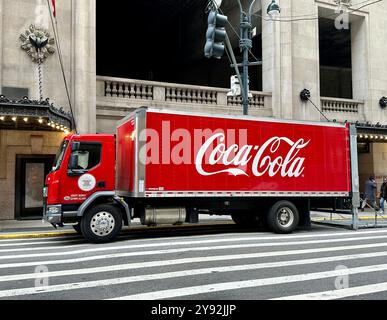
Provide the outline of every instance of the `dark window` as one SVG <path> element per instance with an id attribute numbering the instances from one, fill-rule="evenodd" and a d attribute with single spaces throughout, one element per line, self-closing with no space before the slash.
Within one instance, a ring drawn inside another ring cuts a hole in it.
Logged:
<path id="1" fill-rule="evenodd" d="M 83 170 L 87 171 L 92 169 L 99 165 L 101 161 L 101 157 L 102 145 L 98 143 L 81 143 L 80 148 L 79 150 L 72 153 L 73 154 L 78 156 L 78 166 L 77 170 Z"/>
<path id="2" fill-rule="evenodd" d="M 319 36 L 320 58 L 320 72 L 321 96 L 328 97 L 351 99 L 353 98 L 352 75 L 352 56 L 351 33 L 351 29 L 344 29 L 340 30 L 336 29 L 334 20 L 321 17 L 319 19 Z"/>
<path id="3" fill-rule="evenodd" d="M 210 0 L 160 0 L 156 1 L 133 0 L 129 1 L 120 1 L 120 11 L 108 1 L 97 1 L 97 75 L 106 76 L 174 83 L 218 87 L 230 89 L 230 78 L 236 72 L 230 67 L 231 63 L 225 53 L 221 60 L 204 58 L 204 48 L 206 37 L 208 16 L 205 11 Z M 239 20 L 239 8 L 237 2 L 233 0 L 223 2 L 222 10 L 231 20 Z M 262 86 L 261 66 L 255 66 L 250 69 L 251 90 L 260 90 Z M 229 24 L 227 29 L 239 63 L 242 57 L 239 47 L 239 40 Z M 258 35 L 253 41 L 253 54 L 259 59 L 262 55 L 260 31 L 258 26 Z M 133 49 L 127 50 L 115 50 L 111 47 L 121 43 L 123 39 Z M 261 25 L 261 18 L 254 16 L 253 27 Z M 125 30 L 125 32 L 112 32 L 112 30 Z M 232 21 L 236 27 L 240 23 Z M 251 54 L 250 60 L 255 61 Z"/>

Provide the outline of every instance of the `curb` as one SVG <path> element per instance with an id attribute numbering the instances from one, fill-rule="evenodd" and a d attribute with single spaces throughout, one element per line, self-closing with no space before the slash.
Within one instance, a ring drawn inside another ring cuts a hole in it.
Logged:
<path id="1" fill-rule="evenodd" d="M 0 240 L 18 240 L 29 239 L 50 238 L 59 237 L 72 236 L 77 235 L 77 232 L 68 231 L 66 232 L 57 232 L 37 233 L 13 233 L 1 235 L 0 233 Z"/>
<path id="2" fill-rule="evenodd" d="M 314 218 L 316 219 L 312 219 L 312 221 L 318 221 L 316 222 L 327 221 L 350 221 L 353 220 L 349 218 L 349 219 L 340 218 L 332 219 L 332 220 L 328 218 Z M 357 220 L 362 221 L 371 220 L 375 220 L 375 216 L 370 216 L 368 217 L 361 217 Z M 387 217 L 385 218 L 378 218 L 378 220 L 386 220 L 387 222 Z"/>

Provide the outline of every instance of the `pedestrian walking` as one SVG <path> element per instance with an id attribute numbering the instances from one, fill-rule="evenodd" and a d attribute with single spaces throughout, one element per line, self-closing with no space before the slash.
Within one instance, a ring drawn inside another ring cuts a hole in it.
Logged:
<path id="1" fill-rule="evenodd" d="M 387 198 L 387 178 L 384 178 L 383 183 L 381 187 L 380 194 L 380 212 L 378 213 L 383 214 L 385 213 L 385 202 Z"/>
<path id="2" fill-rule="evenodd" d="M 367 205 L 372 208 L 375 209 L 376 209 L 376 196 L 377 184 L 375 178 L 375 176 L 370 176 L 365 185 L 365 198 L 362 205 L 362 209 L 364 212 L 364 210 Z"/>

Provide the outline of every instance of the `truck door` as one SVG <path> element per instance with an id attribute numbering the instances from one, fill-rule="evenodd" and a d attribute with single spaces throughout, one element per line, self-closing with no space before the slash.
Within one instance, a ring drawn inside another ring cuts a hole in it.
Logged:
<path id="1" fill-rule="evenodd" d="M 61 186 L 63 197 L 65 203 L 79 203 L 84 201 L 94 193 L 100 191 L 105 191 L 107 187 L 106 176 L 106 172 L 104 169 L 102 158 L 103 143 L 99 142 L 76 142 L 76 147 L 72 146 L 67 173 L 66 185 Z"/>

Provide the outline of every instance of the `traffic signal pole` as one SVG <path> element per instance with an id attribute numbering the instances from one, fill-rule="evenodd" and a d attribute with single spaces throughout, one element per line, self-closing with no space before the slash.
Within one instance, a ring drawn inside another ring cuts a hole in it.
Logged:
<path id="1" fill-rule="evenodd" d="M 249 18 L 244 12 L 242 15 L 241 30 L 241 34 L 240 47 L 243 54 L 243 70 L 242 91 L 244 92 L 243 97 L 243 114 L 248 116 L 249 112 L 250 103 L 249 96 L 249 53 L 252 49 L 251 30 L 252 27 L 251 22 L 251 17 Z"/>
<path id="2" fill-rule="evenodd" d="M 240 10 L 240 41 L 239 45 L 242 53 L 243 53 L 243 64 L 237 64 L 231 43 L 225 30 L 225 26 L 228 21 L 227 16 L 219 15 L 214 0 L 210 0 L 212 3 L 212 8 L 208 19 L 209 27 L 207 33 L 207 40 L 205 48 L 205 56 L 208 58 L 215 58 L 220 59 L 224 53 L 225 49 L 224 43 L 225 44 L 229 53 L 239 81 L 241 88 L 243 107 L 243 114 L 248 115 L 250 106 L 249 69 L 250 65 L 256 65 L 257 63 L 250 64 L 249 59 L 249 55 L 253 46 L 252 43 L 252 17 L 253 7 L 256 1 L 257 0 L 253 0 L 250 4 L 247 14 L 243 9 L 241 1 L 237 0 Z M 268 14 L 272 11 L 280 12 L 279 6 L 272 0 L 272 2 L 268 8 Z M 243 67 L 243 72 L 241 76 L 239 67 Z"/>
<path id="3" fill-rule="evenodd" d="M 253 0 L 250 5 L 248 13 L 243 11 L 243 7 L 240 1 L 241 0 L 237 0 L 241 11 L 241 23 L 240 28 L 241 32 L 240 41 L 240 48 L 243 54 L 243 77 L 242 82 L 243 102 L 243 115 L 249 115 L 250 100 L 249 96 L 250 92 L 249 75 L 249 69 L 250 65 L 249 58 L 249 54 L 253 46 L 252 43 L 252 11 L 256 0 Z"/>
<path id="4" fill-rule="evenodd" d="M 245 81 L 242 78 L 242 77 L 239 70 L 239 66 L 237 63 L 233 50 L 229 37 L 226 35 L 225 43 L 231 59 L 233 64 L 232 67 L 234 68 L 240 84 L 241 84 Z M 243 105 L 246 105 L 243 103 L 247 100 L 246 99 L 248 100 L 248 92 L 246 97 L 245 94 L 246 94 L 245 90 L 241 90 L 242 95 Z"/>
<path id="5" fill-rule="evenodd" d="M 240 41 L 239 45 L 242 53 L 243 53 L 243 64 L 237 64 L 233 50 L 225 28 L 228 21 L 227 17 L 219 14 L 215 5 L 211 9 L 208 20 L 208 27 L 206 36 L 207 40 L 204 51 L 207 58 L 215 58 L 220 59 L 224 53 L 225 49 L 227 48 L 237 75 L 241 88 L 243 108 L 243 114 L 248 116 L 250 103 L 249 96 L 249 68 L 250 64 L 249 59 L 249 54 L 252 48 L 252 42 L 251 31 L 252 27 L 251 20 L 253 4 L 257 1 L 253 0 L 247 14 L 244 10 L 240 0 L 237 0 L 240 10 Z M 243 72 L 241 76 L 239 69 L 241 67 L 243 68 Z"/>

